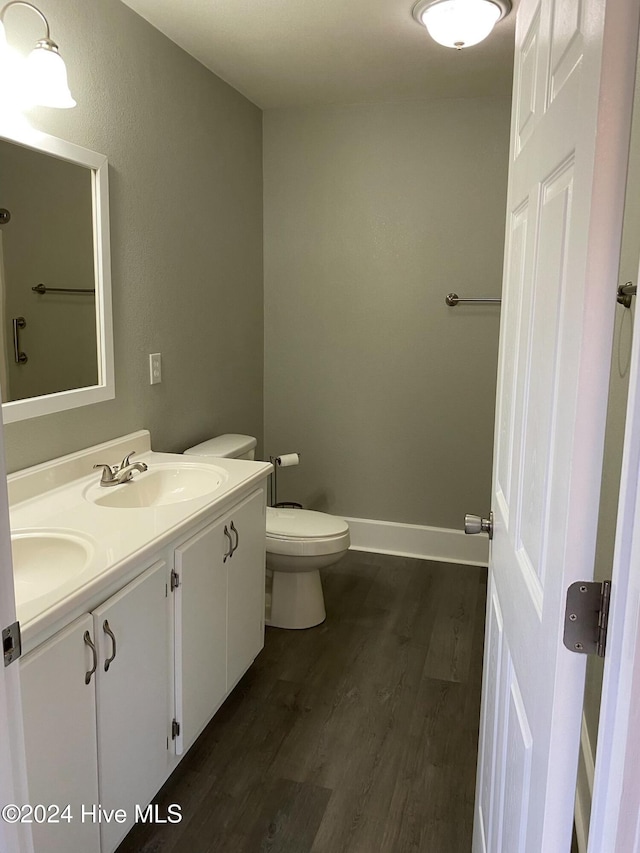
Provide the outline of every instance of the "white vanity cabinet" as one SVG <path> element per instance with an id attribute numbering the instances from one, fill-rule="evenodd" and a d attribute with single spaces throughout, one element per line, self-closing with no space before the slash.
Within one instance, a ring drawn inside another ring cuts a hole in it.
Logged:
<path id="1" fill-rule="evenodd" d="M 227 600 L 227 692 L 231 691 L 264 646 L 266 515 L 264 495 L 261 491 L 250 497 L 229 514 L 229 530 L 234 540 L 232 556 L 227 561 L 228 594 Z"/>
<path id="2" fill-rule="evenodd" d="M 124 809 L 128 818 L 125 823 L 100 821 L 103 853 L 114 850 L 133 824 L 136 806 L 145 807 L 167 778 L 170 766 L 169 742 L 172 716 L 171 675 L 171 612 L 169 594 L 170 571 L 165 561 L 159 561 L 93 612 L 93 629 L 98 655 L 98 669 L 96 675 L 99 803 L 105 811 Z"/>
<path id="3" fill-rule="evenodd" d="M 226 539 L 223 521 L 217 521 L 203 529 L 177 548 L 175 555 L 175 569 L 179 583 L 175 590 L 176 682 L 176 754 L 181 755 L 189 748 L 226 696 L 227 570 L 223 558 Z"/>
<path id="4" fill-rule="evenodd" d="M 20 660 L 20 669 L 30 806 L 70 806 L 71 821 L 57 815 L 58 823 L 32 823 L 35 853 L 100 853 L 100 832 L 98 823 L 81 821 L 82 804 L 98 803 L 98 779 L 95 690 L 92 676 L 87 685 L 87 674 L 93 669 L 94 657 L 84 638 L 93 643 L 93 619 L 87 613 Z"/>
<path id="5" fill-rule="evenodd" d="M 96 541 L 96 559 L 113 561 L 99 563 L 92 583 L 85 578 L 67 600 L 55 604 L 42 598 L 42 623 L 27 625 L 27 653 L 20 661 L 30 806 L 58 806 L 61 813 L 46 812 L 61 822 L 33 822 L 35 853 L 112 853 L 144 810 L 264 645 L 264 636 L 266 464 L 227 459 L 217 499 L 182 509 L 180 501 L 154 509 L 132 508 L 125 516 L 109 516 L 113 509 L 96 504 L 88 513 L 85 485 L 75 486 L 71 468 L 69 489 L 55 502 L 72 520 L 90 515 L 94 526 L 84 532 Z M 14 487 L 25 502 L 14 508 L 15 528 L 46 524 L 46 517 L 29 499 L 29 480 Z M 178 465 L 172 454 L 155 454 L 147 448 L 149 467 Z M 131 447 L 132 437 L 116 441 L 110 452 L 115 457 Z M 147 433 L 137 438 L 143 451 Z M 103 519 L 109 533 L 101 540 Z M 115 817 L 118 810 L 127 817 L 121 822 Z M 80 454 L 83 469 L 90 463 Z"/>
<path id="6" fill-rule="evenodd" d="M 30 805 L 71 805 L 72 822 L 59 825 L 35 825 L 35 853 L 111 853 L 134 823 L 136 805 L 145 806 L 165 781 L 170 767 L 171 682 L 170 613 L 168 593 L 169 569 L 165 561 L 159 561 L 93 612 L 80 618 L 23 659 L 21 669 Z M 120 824 L 114 817 L 117 809 L 126 811 L 127 821 Z M 100 805 L 102 820 L 90 811 Z"/>
<path id="7" fill-rule="evenodd" d="M 264 645 L 265 535 L 265 504 L 264 491 L 255 492 L 223 516 L 194 535 L 176 549 L 175 565 L 178 581 L 175 600 L 176 636 L 176 718 L 179 724 L 179 733 L 176 739 L 176 753 L 181 754 L 189 748 Z"/>

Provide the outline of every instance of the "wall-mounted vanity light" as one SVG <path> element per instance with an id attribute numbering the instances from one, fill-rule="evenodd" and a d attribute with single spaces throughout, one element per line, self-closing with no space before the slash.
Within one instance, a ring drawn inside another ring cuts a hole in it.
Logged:
<path id="1" fill-rule="evenodd" d="M 12 0 L 0 10 L 0 77 L 12 87 L 20 88 L 19 99 L 23 106 L 43 106 L 59 108 L 69 108 L 77 106 L 68 87 L 66 66 L 58 51 L 58 45 L 51 39 L 50 28 L 46 17 L 36 6 L 23 0 Z M 12 69 L 10 50 L 7 44 L 4 26 L 4 18 L 10 8 L 17 5 L 29 8 L 41 18 L 45 27 L 45 36 L 37 42 L 30 54 Z M 13 71 L 19 78 L 10 81 L 6 79 Z"/>
<path id="2" fill-rule="evenodd" d="M 496 23 L 507 15 L 512 9 L 510 0 L 419 0 L 412 10 L 413 17 L 426 28 L 433 39 L 444 46 L 460 49 L 474 45 L 485 39 L 492 31 Z"/>

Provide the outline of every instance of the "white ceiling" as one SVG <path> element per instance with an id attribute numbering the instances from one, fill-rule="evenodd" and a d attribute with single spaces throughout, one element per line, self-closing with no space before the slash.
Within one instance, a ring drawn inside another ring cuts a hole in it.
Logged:
<path id="1" fill-rule="evenodd" d="M 510 89 L 515 12 L 499 23 L 485 43 L 458 52 L 435 44 L 410 15 L 414 0 L 215 0 L 123 0 L 131 8 L 207 67 L 263 109 L 309 105 L 351 103 L 404 99 L 458 98 L 507 93 Z"/>

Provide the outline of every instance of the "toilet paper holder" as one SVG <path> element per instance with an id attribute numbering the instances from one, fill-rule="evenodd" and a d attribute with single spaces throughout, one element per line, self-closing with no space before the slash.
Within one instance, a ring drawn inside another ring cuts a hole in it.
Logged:
<path id="1" fill-rule="evenodd" d="M 282 502 L 277 502 L 277 472 L 280 467 L 291 467 L 299 464 L 301 455 L 300 453 L 290 453 L 277 456 L 270 456 L 269 459 L 273 468 L 273 473 L 271 477 L 271 485 L 270 504 L 272 507 L 293 508 L 303 509 L 302 504 L 290 501 Z"/>

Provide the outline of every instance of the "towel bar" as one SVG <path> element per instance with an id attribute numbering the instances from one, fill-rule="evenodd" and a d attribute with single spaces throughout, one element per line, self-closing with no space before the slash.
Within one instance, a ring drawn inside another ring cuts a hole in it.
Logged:
<path id="1" fill-rule="evenodd" d="M 461 303 L 492 304 L 501 304 L 501 297 L 473 298 L 460 298 L 456 292 L 451 292 L 445 298 L 446 306 L 453 307 Z"/>

